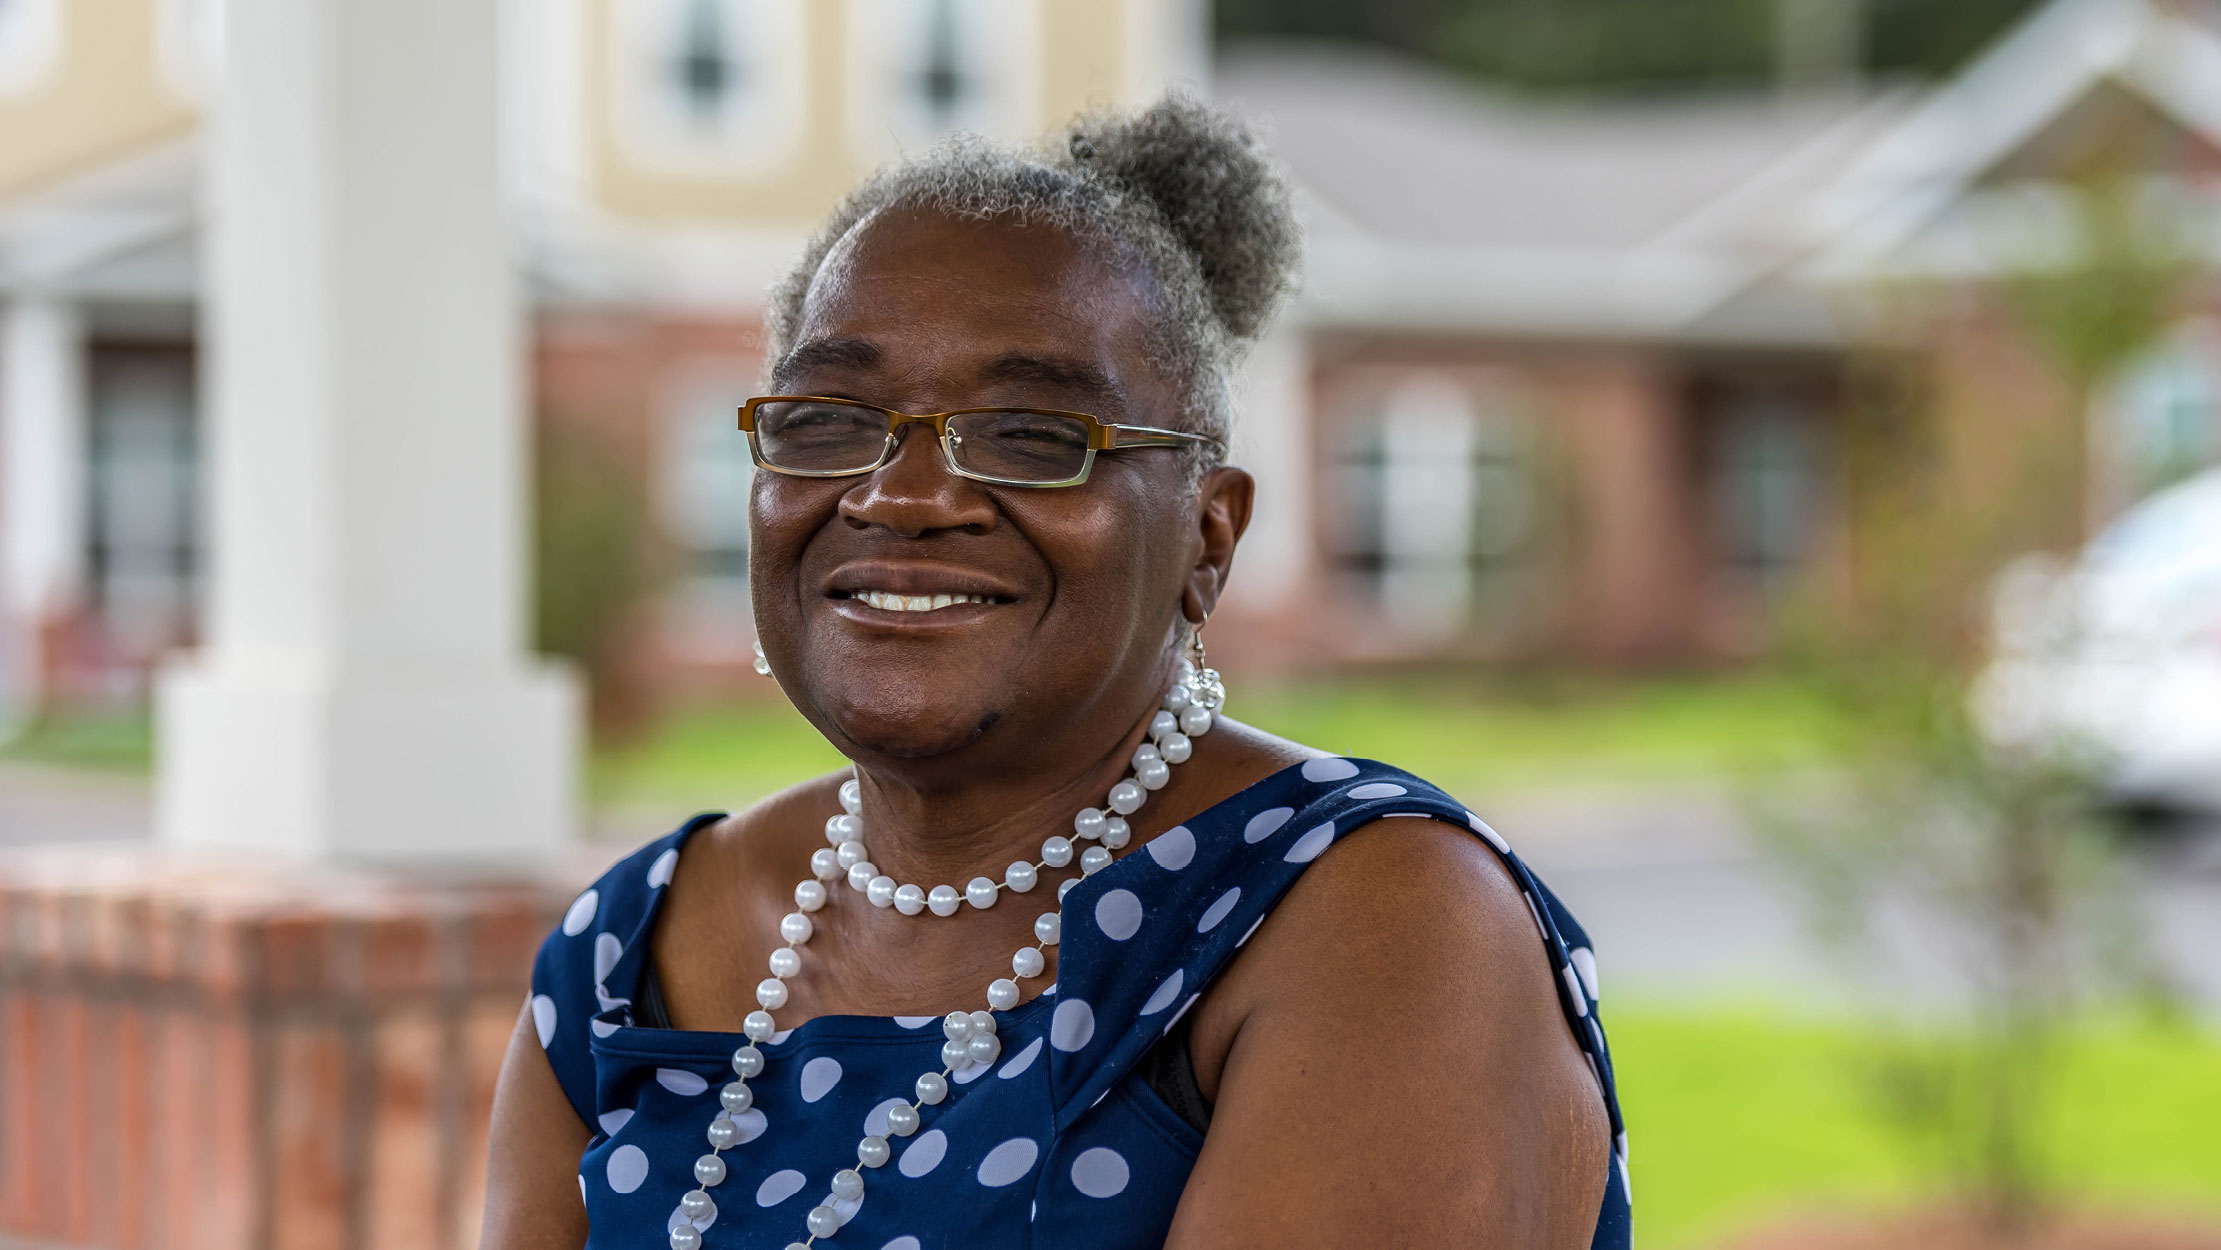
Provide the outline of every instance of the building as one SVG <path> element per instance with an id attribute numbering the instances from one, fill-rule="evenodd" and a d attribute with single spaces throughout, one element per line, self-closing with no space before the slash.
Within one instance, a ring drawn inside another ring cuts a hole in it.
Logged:
<path id="1" fill-rule="evenodd" d="M 1237 453 L 1267 485 L 1215 643 L 1256 664 L 1310 665 L 1448 658 L 1657 664 L 1730 660 L 1762 649 L 1772 598 L 1841 567 L 1840 448 L 1854 411 L 1842 392 L 1867 293 L 1883 282 L 1976 287 L 2021 258 L 1986 247 L 2002 223 L 2025 234 L 2094 147 L 2119 154 L 2192 220 L 2210 220 L 2221 166 L 2221 20 L 2199 3 L 2062 0 L 2040 11 L 1954 80 L 1926 88 L 1859 86 L 1669 102 L 1548 104 L 1512 99 L 1387 56 L 1317 48 L 1207 49 L 1199 0 L 843 0 L 511 0 L 516 237 L 534 296 L 531 376 L 544 441 L 576 440 L 632 483 L 667 552 L 652 600 L 620 622 L 638 689 L 741 682 L 751 641 L 745 591 L 747 454 L 730 417 L 758 378 L 761 293 L 829 202 L 873 165 L 957 129 L 1030 136 L 1091 105 L 1145 100 L 1171 82 L 1195 81 L 1265 120 L 1298 181 L 1313 245 L 1306 295 L 1253 364 Z M 222 68 L 210 62 L 217 0 L 9 0 L 0 6 L 0 684 L 0 708 L 135 698 L 154 655 L 193 639 L 200 541 L 194 331 L 196 222 L 204 219 L 195 137 Z M 2154 355 L 2107 386 L 2091 416 L 2105 476 L 2091 507 L 2129 493 L 2154 468 L 2221 455 L 2221 329 L 2192 309 Z M 1939 364 L 2009 391 L 2025 381 L 1993 318 L 1972 313 L 1931 345 Z"/>

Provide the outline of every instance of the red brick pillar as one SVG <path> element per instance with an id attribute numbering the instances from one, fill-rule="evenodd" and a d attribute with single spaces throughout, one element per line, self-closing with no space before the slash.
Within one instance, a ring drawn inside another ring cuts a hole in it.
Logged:
<path id="1" fill-rule="evenodd" d="M 531 954 L 569 892 L 546 881 L 433 879 L 399 872 L 118 848 L 16 851 L 0 858 L 0 1244 L 152 1250 L 463 1250 L 476 1245 L 488 1115 L 497 1068 L 525 997 Z"/>
<path id="2" fill-rule="evenodd" d="M 1634 357 L 1596 362 L 1571 389 L 1574 445 L 1575 537 L 1574 645 L 1588 658 L 1608 663 L 1654 663 L 1689 660 L 1696 649 L 1697 624 L 1705 580 L 1699 558 L 1701 516 L 1693 482 L 1694 468 L 1678 377 L 1663 364 Z"/>

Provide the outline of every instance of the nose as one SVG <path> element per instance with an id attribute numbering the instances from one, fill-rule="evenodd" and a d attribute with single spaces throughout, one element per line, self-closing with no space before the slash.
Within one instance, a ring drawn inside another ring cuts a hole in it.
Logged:
<path id="1" fill-rule="evenodd" d="M 903 537 L 918 537 L 935 531 L 956 530 L 983 534 L 995 526 L 995 505 L 980 484 L 949 471 L 932 428 L 921 423 L 905 425 L 896 433 L 896 447 L 885 464 L 866 476 L 843 496 L 839 510 L 844 520 L 859 528 L 881 527 Z"/>

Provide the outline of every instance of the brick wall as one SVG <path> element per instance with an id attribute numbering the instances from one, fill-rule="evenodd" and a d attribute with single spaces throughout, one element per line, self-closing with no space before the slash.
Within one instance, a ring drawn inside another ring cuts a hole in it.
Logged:
<path id="1" fill-rule="evenodd" d="M 570 892 L 554 882 L 507 879 L 439 880 L 399 873 L 123 848 L 16 852 L 0 858 L 0 1244 L 150 1250 L 443 1250 L 476 1246 L 486 1126 L 497 1069 L 525 995 L 531 954 Z"/>

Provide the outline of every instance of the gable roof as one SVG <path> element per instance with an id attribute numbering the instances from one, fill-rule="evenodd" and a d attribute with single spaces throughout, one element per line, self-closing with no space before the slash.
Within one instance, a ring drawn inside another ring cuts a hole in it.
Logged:
<path id="1" fill-rule="evenodd" d="M 1809 227 L 1820 251 L 1814 271 L 1830 278 L 1856 277 L 1883 265 L 1983 181 L 2092 96 L 2112 88 L 2125 92 L 2192 134 L 2221 149 L 2221 17 L 2203 0 L 2056 0 L 2032 13 L 1956 76 L 1935 90 L 1846 170 L 1829 193 L 1819 199 Z"/>

